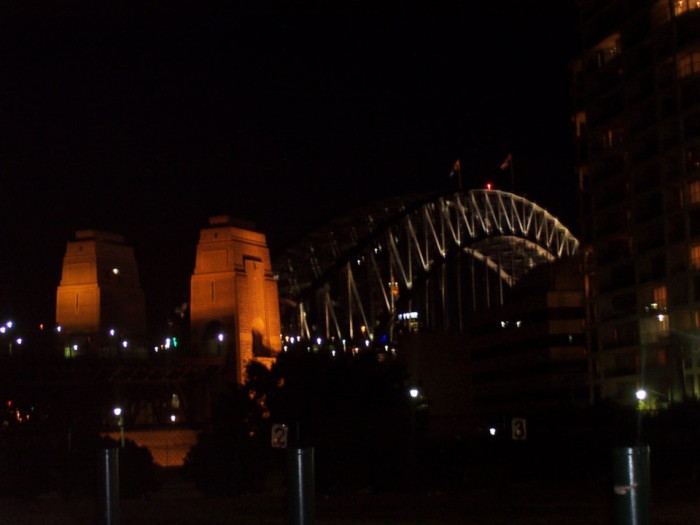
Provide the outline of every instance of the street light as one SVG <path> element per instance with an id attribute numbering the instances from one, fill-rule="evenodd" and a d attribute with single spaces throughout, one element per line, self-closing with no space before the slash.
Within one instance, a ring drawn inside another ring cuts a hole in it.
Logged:
<path id="1" fill-rule="evenodd" d="M 117 423 L 119 428 L 120 434 L 120 444 L 123 449 L 125 445 L 124 423 L 122 407 L 116 407 L 113 409 L 113 413 L 117 418 Z"/>
<path id="2" fill-rule="evenodd" d="M 8 320 L 4 325 L 0 326 L 0 334 L 9 334 L 10 330 L 15 326 L 12 320 Z M 13 350 L 13 343 L 12 338 L 8 338 L 8 355 L 11 355 Z M 20 344 L 22 343 L 17 343 Z"/>
<path id="3" fill-rule="evenodd" d="M 663 398 L 662 401 L 667 404 L 670 401 L 669 396 L 660 392 L 651 389 L 645 388 L 640 388 L 635 392 L 635 396 L 640 402 L 647 400 L 654 401 L 658 398 Z"/>

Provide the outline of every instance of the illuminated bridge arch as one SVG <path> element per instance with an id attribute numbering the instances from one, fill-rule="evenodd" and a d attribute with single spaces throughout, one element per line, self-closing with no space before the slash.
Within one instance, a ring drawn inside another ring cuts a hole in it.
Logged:
<path id="1" fill-rule="evenodd" d="M 390 333 L 395 320 L 417 317 L 425 327 L 459 329 L 469 313 L 503 302 L 504 288 L 511 287 L 526 273 L 539 264 L 574 255 L 578 248 L 578 241 L 560 221 L 535 203 L 515 194 L 493 190 L 471 190 L 465 192 L 428 196 L 406 196 L 383 201 L 336 220 L 313 232 L 299 243 L 276 258 L 273 264 L 278 277 L 283 331 L 286 335 L 313 338 L 319 337 L 371 341 Z"/>

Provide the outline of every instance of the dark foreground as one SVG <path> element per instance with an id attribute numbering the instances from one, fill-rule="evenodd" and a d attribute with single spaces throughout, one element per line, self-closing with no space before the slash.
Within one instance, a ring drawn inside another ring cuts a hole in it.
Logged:
<path id="1" fill-rule="evenodd" d="M 581 486 L 552 486 L 504 483 L 432 493 L 394 494 L 390 493 L 376 494 L 365 493 L 317 497 L 316 524 L 436 524 L 521 525 L 551 524 L 584 525 L 615 524 L 612 487 L 591 485 Z M 285 493 L 281 491 L 265 495 L 248 495 L 232 499 L 206 499 L 174 477 L 165 482 L 161 489 L 146 499 L 122 500 L 120 508 L 120 524 L 126 525 L 279 524 L 288 523 Z M 67 500 L 56 495 L 29 500 L 0 500 L 0 523 L 28 525 L 39 524 L 93 525 L 100 522 L 99 507 L 95 501 L 83 499 Z M 652 520 L 655 525 L 700 524 L 700 488 L 698 483 L 668 483 L 652 487 Z"/>

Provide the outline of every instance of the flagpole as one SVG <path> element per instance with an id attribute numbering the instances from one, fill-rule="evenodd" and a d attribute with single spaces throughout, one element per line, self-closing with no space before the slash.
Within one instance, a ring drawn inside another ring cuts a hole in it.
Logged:
<path id="1" fill-rule="evenodd" d="M 461 165 L 459 157 L 454 163 L 452 168 L 450 172 L 450 177 L 454 177 L 455 173 L 458 179 L 458 189 L 461 193 L 462 189 L 462 182 Z"/>
<path id="2" fill-rule="evenodd" d="M 514 161 L 511 155 L 510 166 L 511 186 L 511 192 L 515 194 L 514 175 Z"/>

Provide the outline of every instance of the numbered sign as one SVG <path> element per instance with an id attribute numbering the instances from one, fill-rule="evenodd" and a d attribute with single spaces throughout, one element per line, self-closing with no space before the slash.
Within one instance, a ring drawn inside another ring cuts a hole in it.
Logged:
<path id="1" fill-rule="evenodd" d="M 271 431 L 271 444 L 273 448 L 287 448 L 288 440 L 288 429 L 287 425 L 281 424 L 273 424 Z"/>

